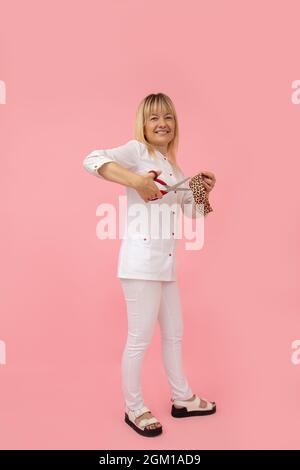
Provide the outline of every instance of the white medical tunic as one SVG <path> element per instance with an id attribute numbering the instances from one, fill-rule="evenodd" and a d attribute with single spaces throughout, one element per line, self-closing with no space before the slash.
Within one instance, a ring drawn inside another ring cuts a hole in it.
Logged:
<path id="1" fill-rule="evenodd" d="M 136 190 L 130 187 L 126 187 L 127 197 L 127 216 L 125 232 L 121 242 L 118 260 L 118 268 L 117 277 L 124 278 L 169 281 L 176 281 L 176 256 L 177 232 L 179 212 L 178 207 L 186 215 L 191 218 L 199 217 L 193 198 L 192 191 L 172 191 L 164 195 L 161 199 L 145 202 L 140 196 Z M 100 178 L 104 179 L 97 171 L 102 165 L 108 162 L 115 162 L 131 171 L 141 175 L 146 175 L 149 170 L 161 170 L 159 177 L 170 186 L 186 178 L 182 171 L 178 172 L 163 154 L 156 150 L 156 158 L 150 155 L 146 145 L 135 138 L 122 145 L 114 148 L 94 150 L 84 158 L 83 165 L 88 172 Z M 137 213 L 133 209 L 137 207 L 141 208 L 149 223 L 135 224 L 133 219 L 137 220 Z M 184 183 L 181 187 L 190 188 Z"/>

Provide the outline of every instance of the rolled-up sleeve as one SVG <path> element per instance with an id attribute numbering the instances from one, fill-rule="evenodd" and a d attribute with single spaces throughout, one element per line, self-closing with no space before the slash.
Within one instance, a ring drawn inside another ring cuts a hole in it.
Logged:
<path id="1" fill-rule="evenodd" d="M 97 170 L 103 165 L 108 162 L 115 162 L 128 169 L 134 171 L 139 157 L 139 143 L 136 139 L 132 139 L 123 145 L 116 147 L 108 149 L 104 149 L 94 150 L 85 157 L 83 161 L 83 166 L 85 170 L 94 175 L 98 177 L 103 178 L 103 176 L 99 174 Z"/>

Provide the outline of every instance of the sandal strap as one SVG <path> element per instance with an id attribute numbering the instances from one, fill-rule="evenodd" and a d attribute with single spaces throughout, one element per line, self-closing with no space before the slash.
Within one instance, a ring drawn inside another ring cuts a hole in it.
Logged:
<path id="1" fill-rule="evenodd" d="M 192 411 L 200 409 L 201 410 L 209 410 L 213 409 L 214 405 L 214 402 L 211 402 L 207 399 L 203 397 L 200 397 L 196 394 L 194 400 L 189 401 L 177 400 L 172 400 L 173 403 L 179 406 L 181 406 L 185 407 L 188 411 Z M 200 400 L 205 401 L 206 401 L 206 405 L 204 408 L 199 406 L 200 404 Z"/>
<path id="2" fill-rule="evenodd" d="M 148 425 L 153 424 L 158 422 L 158 420 L 154 417 L 150 417 L 152 418 L 145 418 L 141 419 L 141 421 L 137 423 L 135 423 L 137 426 L 142 428 L 143 429 Z"/>
<path id="3" fill-rule="evenodd" d="M 138 427 L 142 430 L 144 430 L 146 426 L 152 424 L 160 422 L 154 417 L 146 418 L 141 419 L 139 422 L 136 422 L 136 419 L 140 416 L 147 412 L 150 412 L 150 409 L 148 407 L 144 406 L 141 408 L 137 410 L 133 410 L 129 409 L 126 405 L 126 411 L 128 415 L 130 420 Z"/>
<path id="4" fill-rule="evenodd" d="M 138 418 L 140 416 L 145 413 L 150 411 L 150 409 L 148 407 L 144 406 L 141 408 L 137 410 L 132 410 L 126 406 L 126 411 L 128 415 L 134 417 L 134 419 Z"/>

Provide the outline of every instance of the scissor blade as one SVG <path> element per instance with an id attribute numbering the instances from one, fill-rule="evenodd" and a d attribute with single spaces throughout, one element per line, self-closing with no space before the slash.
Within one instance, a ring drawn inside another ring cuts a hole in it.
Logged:
<path id="1" fill-rule="evenodd" d="M 176 191 L 191 191 L 191 189 L 189 188 L 175 188 Z M 174 191 L 174 189 L 170 190 L 170 189 L 167 191 Z"/>
<path id="2" fill-rule="evenodd" d="M 186 181 L 190 179 L 190 177 L 188 177 L 183 180 L 174 185 L 170 186 L 168 186 L 168 190 L 170 191 L 175 189 Z"/>

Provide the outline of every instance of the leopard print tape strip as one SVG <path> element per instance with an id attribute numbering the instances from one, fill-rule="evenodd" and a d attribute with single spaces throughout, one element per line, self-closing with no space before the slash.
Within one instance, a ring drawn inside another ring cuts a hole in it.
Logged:
<path id="1" fill-rule="evenodd" d="M 196 210 L 201 213 L 205 215 L 213 210 L 210 204 L 208 199 L 206 190 L 203 183 L 203 179 L 201 173 L 199 173 L 190 179 L 189 184 L 191 190 L 192 190 L 194 201 L 196 205 Z"/>

